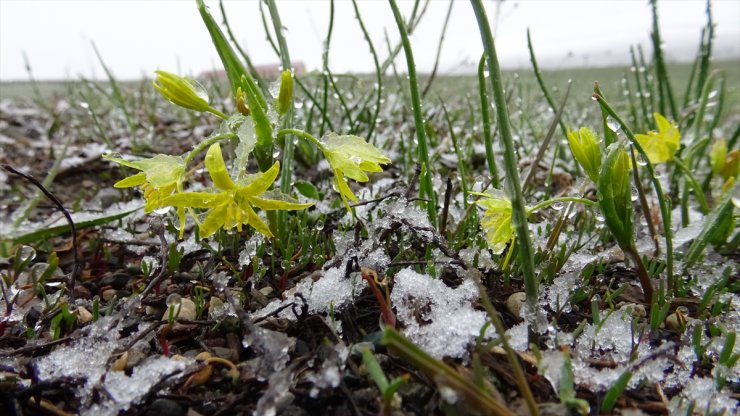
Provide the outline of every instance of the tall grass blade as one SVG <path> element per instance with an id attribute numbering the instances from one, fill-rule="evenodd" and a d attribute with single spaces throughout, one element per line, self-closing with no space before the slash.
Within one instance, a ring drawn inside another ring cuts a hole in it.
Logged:
<path id="1" fill-rule="evenodd" d="M 486 159 L 492 186 L 495 188 L 500 188 L 499 176 L 493 148 L 493 137 L 491 128 L 490 109 L 490 101 L 488 96 L 488 92 L 486 78 L 486 59 L 484 53 L 481 57 L 478 67 L 478 80 L 481 114 L 481 118 L 483 126 L 483 136 L 486 154 Z"/>
<path id="2" fill-rule="evenodd" d="M 418 144 L 419 161 L 423 166 L 424 171 L 420 181 L 420 198 L 428 200 L 425 203 L 429 220 L 433 227 L 437 228 L 436 199 L 432 182 L 432 169 L 429 158 L 425 124 L 422 111 L 415 63 L 413 53 L 406 26 L 401 15 L 395 0 L 389 0 L 392 11 L 401 36 L 403 46 L 406 57 L 408 76 L 408 81 L 410 88 L 411 99 L 414 115 L 416 133 Z"/>
<path id="3" fill-rule="evenodd" d="M 666 114 L 669 109 L 674 120 L 678 120 L 680 116 L 675 103 L 673 89 L 672 89 L 669 76 L 663 54 L 663 47 L 659 29 L 659 21 L 657 11 L 657 0 L 651 0 L 652 13 L 653 17 L 653 26 L 651 34 L 651 38 L 653 45 L 653 49 L 660 100 L 659 102 L 661 114 Z"/>
<path id="4" fill-rule="evenodd" d="M 497 57 L 490 25 L 483 4 L 481 0 L 470 0 L 476 17 L 483 45 L 486 53 L 497 114 L 498 126 L 504 149 L 504 159 L 508 192 L 512 205 L 512 220 L 516 230 L 519 265 L 524 275 L 525 290 L 527 302 L 532 311 L 537 311 L 538 292 L 534 264 L 534 253 L 528 227 L 524 199 L 522 191 L 514 148 L 513 138 L 511 130 L 502 79 L 501 71 Z"/>

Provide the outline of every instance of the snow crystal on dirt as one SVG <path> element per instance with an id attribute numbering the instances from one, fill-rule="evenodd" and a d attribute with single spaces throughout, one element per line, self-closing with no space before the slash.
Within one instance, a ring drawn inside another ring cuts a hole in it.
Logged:
<path id="1" fill-rule="evenodd" d="M 450 357 L 465 357 L 467 345 L 477 337 L 486 321 L 486 313 L 472 309 L 472 304 L 478 297 L 478 291 L 475 283 L 471 280 L 466 280 L 456 289 L 449 288 L 441 281 L 426 275 L 419 274 L 409 267 L 399 271 L 395 277 L 393 290 L 391 296 L 392 305 L 396 308 L 398 321 L 402 326 L 404 335 L 435 358 Z"/>
<path id="2" fill-rule="evenodd" d="M 351 303 L 354 298 L 365 289 L 368 283 L 357 274 L 353 274 L 348 278 L 344 277 L 344 267 L 339 268 L 332 268 L 324 272 L 321 278 L 315 281 L 309 276 L 300 281 L 293 292 L 287 292 L 283 301 L 276 300 L 270 303 L 263 308 L 251 314 L 252 319 L 259 319 L 271 315 L 280 308 L 282 310 L 275 316 L 295 321 L 296 317 L 293 307 L 299 314 L 306 301 L 309 314 L 324 314 L 329 312 L 332 307 L 335 312 L 340 311 L 346 306 Z M 299 293 L 302 299 L 296 296 Z"/>
<path id="3" fill-rule="evenodd" d="M 571 311 L 571 306 L 569 300 L 570 296 L 573 292 L 573 288 L 579 287 L 579 272 L 568 272 L 559 276 L 554 279 L 552 285 L 542 285 L 540 290 L 541 292 L 541 304 L 549 306 L 550 310 L 555 311 L 560 311 L 567 313 Z"/>
<path id="4" fill-rule="evenodd" d="M 93 405 L 86 411 L 82 412 L 83 415 L 117 415 L 121 412 L 130 409 L 132 405 L 138 404 L 152 389 L 156 385 L 168 378 L 185 370 L 192 361 L 188 359 L 180 361 L 166 357 L 160 356 L 158 357 L 150 357 L 135 368 L 130 376 L 121 371 L 111 371 L 106 374 L 103 386 L 108 395 L 102 403 Z"/>
<path id="5" fill-rule="evenodd" d="M 632 318 L 630 305 L 625 305 L 620 309 L 612 312 L 601 317 L 600 325 L 588 324 L 578 340 L 579 347 L 586 350 L 592 350 L 596 353 L 619 362 L 624 362 L 629 360 L 633 345 L 633 335 L 631 327 Z"/>
<path id="6" fill-rule="evenodd" d="M 356 295 L 360 293 L 367 285 L 366 281 L 354 274 L 345 279 L 343 268 L 333 268 L 326 271 L 322 277 L 312 285 L 308 292 L 302 292 L 308 303 L 309 309 L 309 313 L 328 313 L 332 307 L 336 310 L 340 310 L 352 301 Z"/>
<path id="7" fill-rule="evenodd" d="M 689 382 L 679 395 L 672 398 L 669 404 L 669 414 L 686 414 L 692 402 L 696 404 L 695 411 L 701 412 L 705 414 L 713 414 L 730 415 L 737 414 L 738 410 L 738 401 L 731 398 L 726 391 L 718 393 L 713 378 L 705 378 L 694 376 Z"/>

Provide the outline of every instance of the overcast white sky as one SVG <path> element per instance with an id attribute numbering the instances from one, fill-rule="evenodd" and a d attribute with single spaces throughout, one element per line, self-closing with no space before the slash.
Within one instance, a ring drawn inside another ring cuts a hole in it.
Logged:
<path id="1" fill-rule="evenodd" d="M 104 74 L 95 57 L 90 41 L 95 42 L 106 63 L 120 79 L 133 79 L 148 75 L 158 68 L 192 75 L 216 68 L 220 63 L 193 1 L 119 0 L 89 1 L 0 0 L 0 81 L 28 79 L 21 53 L 27 53 L 36 79 L 101 78 Z M 642 43 L 648 53 L 651 16 L 648 0 L 595 1 L 507 0 L 500 5 L 498 20 L 494 27 L 499 58 L 505 68 L 529 66 L 525 29 L 531 28 L 535 49 L 541 64 L 551 68 L 584 65 L 627 64 L 630 45 Z M 322 44 L 326 35 L 329 12 L 329 1 L 279 0 L 278 7 L 287 31 L 287 41 L 293 61 L 302 61 L 309 70 L 321 67 Z M 661 0 L 659 4 L 660 23 L 668 57 L 672 60 L 690 60 L 696 52 L 701 28 L 705 23 L 705 2 L 701 0 Z M 337 0 L 329 66 L 336 72 L 373 72 L 372 59 L 354 15 L 351 1 Z M 456 1 L 442 52 L 440 71 L 449 73 L 477 61 L 482 51 L 480 37 L 469 1 Z M 277 63 L 278 59 L 266 41 L 256 1 L 226 1 L 225 6 L 236 36 L 257 64 Z M 412 39 L 417 65 L 422 73 L 431 69 L 448 4 L 447 0 L 432 0 L 427 12 Z M 740 0 L 714 0 L 713 5 L 716 33 L 715 55 L 740 57 Z M 380 0 L 360 0 L 359 5 L 363 18 L 382 60 L 387 54 L 385 34 L 396 44 L 398 34 L 388 3 Z M 217 1 L 207 1 L 217 21 L 221 20 Z M 495 19 L 496 2 L 485 1 L 490 19 Z M 413 2 L 400 1 L 402 13 L 409 14 Z M 399 68 L 405 70 L 405 59 L 399 54 Z"/>

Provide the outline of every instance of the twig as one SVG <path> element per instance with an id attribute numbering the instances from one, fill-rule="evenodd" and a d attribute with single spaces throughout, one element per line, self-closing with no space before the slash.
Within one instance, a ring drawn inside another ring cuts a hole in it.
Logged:
<path id="1" fill-rule="evenodd" d="M 153 217 L 149 222 L 150 229 L 159 237 L 161 245 L 160 252 L 161 261 L 159 273 L 149 284 L 141 294 L 139 298 L 143 299 L 162 282 L 167 273 L 167 268 L 169 248 L 164 232 L 164 225 L 162 221 L 159 217 Z"/>
<path id="2" fill-rule="evenodd" d="M 7 352 L 0 351 L 0 356 L 12 356 L 21 355 L 30 352 L 34 352 L 38 350 L 43 348 L 50 347 L 70 341 L 72 338 L 68 336 L 52 341 L 47 343 L 34 345 L 16 349 L 11 351 Z"/>
<path id="3" fill-rule="evenodd" d="M 45 196 L 52 201 L 63 214 L 69 225 L 72 233 L 72 237 L 74 261 L 74 266 L 70 278 L 69 292 L 71 303 L 74 304 L 75 298 L 74 290 L 77 276 L 79 272 L 80 266 L 77 249 L 77 230 L 70 214 L 64 207 L 60 200 L 53 194 L 40 182 L 32 176 L 18 171 L 11 166 L 6 164 L 1 167 L 9 172 L 22 177 L 31 183 L 44 193 Z"/>

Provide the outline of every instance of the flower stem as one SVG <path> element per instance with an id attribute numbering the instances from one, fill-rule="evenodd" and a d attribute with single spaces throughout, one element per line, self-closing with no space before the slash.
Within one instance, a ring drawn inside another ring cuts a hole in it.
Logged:
<path id="1" fill-rule="evenodd" d="M 225 114 L 218 110 L 212 107 L 210 107 L 206 110 L 209 112 L 224 120 L 228 120 L 229 117 Z"/>
<path id="2" fill-rule="evenodd" d="M 186 166 L 194 159 L 197 154 L 201 152 L 211 145 L 221 140 L 225 140 L 229 139 L 234 140 L 238 140 L 238 136 L 233 133 L 225 133 L 209 137 L 200 143 L 187 154 L 184 160 L 184 165 Z"/>
<path id="3" fill-rule="evenodd" d="M 578 197 L 556 197 L 541 202 L 537 204 L 532 207 L 527 209 L 528 214 L 534 213 L 534 212 L 551 205 L 561 202 L 572 202 L 581 203 L 585 205 L 591 206 L 598 207 L 598 203 L 589 199 Z"/>
<path id="4" fill-rule="evenodd" d="M 277 139 L 286 135 L 293 135 L 300 138 L 304 139 L 314 144 L 322 150 L 325 146 L 316 138 L 312 135 L 302 130 L 296 129 L 282 129 L 277 132 Z"/>

